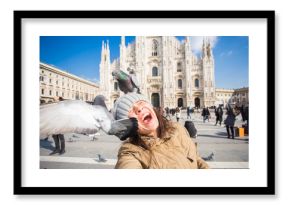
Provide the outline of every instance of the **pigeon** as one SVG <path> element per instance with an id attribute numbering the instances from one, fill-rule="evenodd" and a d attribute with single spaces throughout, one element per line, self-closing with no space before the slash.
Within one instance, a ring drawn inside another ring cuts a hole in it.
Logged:
<path id="1" fill-rule="evenodd" d="M 46 136 L 61 133 L 63 134 L 68 133 L 80 133 L 78 134 L 86 133 L 91 134 L 96 133 L 99 129 L 103 129 L 105 132 L 109 132 L 111 126 L 112 118 L 110 114 L 104 107 L 97 105 L 91 105 L 85 102 L 78 100 L 66 100 L 57 103 L 45 105 L 40 106 L 40 136 Z"/>
<path id="2" fill-rule="evenodd" d="M 98 162 L 105 162 L 108 161 L 99 154 L 98 155 Z"/>
<path id="3" fill-rule="evenodd" d="M 104 106 L 98 105 L 91 105 L 85 102 L 78 100 L 65 100 L 57 103 L 44 105 L 40 106 L 40 138 L 46 138 L 51 135 L 62 133 L 63 134 L 69 133 L 88 134 L 93 134 L 97 132 L 101 129 L 105 132 L 110 135 L 115 135 L 122 140 L 128 137 L 129 132 L 133 128 L 137 130 L 135 121 L 138 119 L 128 119 L 114 120 L 112 115 Z"/>
<path id="4" fill-rule="evenodd" d="M 118 81 L 119 89 L 126 94 L 129 92 L 135 92 L 140 93 L 139 83 L 138 82 L 136 78 L 135 72 L 134 71 L 130 71 L 130 75 L 127 74 L 123 71 L 119 69 L 112 71 L 112 73 L 113 77 Z"/>
<path id="5" fill-rule="evenodd" d="M 213 151 L 209 156 L 205 157 L 202 157 L 203 160 L 208 161 L 212 161 L 214 156 L 214 155 Z"/>

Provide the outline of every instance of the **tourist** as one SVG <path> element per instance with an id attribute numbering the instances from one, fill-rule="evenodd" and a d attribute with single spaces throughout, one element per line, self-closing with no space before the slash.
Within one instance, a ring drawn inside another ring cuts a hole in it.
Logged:
<path id="1" fill-rule="evenodd" d="M 116 120 L 128 118 L 136 118 L 138 122 L 138 127 L 134 133 L 133 131 L 126 141 L 122 145 L 118 153 L 118 160 L 115 168 L 120 168 L 145 169 L 149 168 L 154 169 L 161 169 L 165 168 L 170 169 L 189 169 L 208 168 L 208 164 L 198 155 L 195 143 L 191 139 L 186 129 L 178 123 L 170 121 L 165 118 L 156 111 L 143 95 L 135 93 L 132 93 L 121 96 L 116 102 L 114 111 L 114 116 Z"/>

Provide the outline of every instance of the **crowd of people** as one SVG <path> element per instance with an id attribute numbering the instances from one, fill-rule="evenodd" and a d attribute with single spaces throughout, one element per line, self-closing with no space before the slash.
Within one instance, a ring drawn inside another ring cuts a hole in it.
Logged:
<path id="1" fill-rule="evenodd" d="M 245 129 L 247 133 L 248 131 L 249 119 L 248 114 L 249 116 L 249 106 L 247 105 L 248 106 L 243 105 L 239 106 L 233 104 L 229 104 L 224 107 L 223 105 L 215 106 L 211 107 L 211 112 L 208 107 L 203 107 L 200 112 L 199 108 L 195 107 L 187 107 L 186 110 L 186 119 L 184 120 L 192 120 L 196 119 L 196 114 L 193 118 L 193 114 L 201 113 L 203 123 L 210 122 L 211 117 L 211 113 L 214 113 L 215 117 L 215 126 L 220 125 L 218 126 L 222 126 L 223 123 L 226 128 L 227 133 L 227 137 L 230 138 L 234 139 L 235 135 L 234 129 L 236 120 L 236 118 L 240 113 L 242 120 L 242 122 L 244 122 L 243 126 Z M 174 119 L 174 115 L 175 117 L 177 122 L 179 122 L 181 117 L 181 112 L 182 108 L 179 107 L 175 108 L 170 108 L 166 107 L 163 112 L 165 117 L 166 118 L 170 120 Z M 163 110 L 160 107 L 159 110 Z M 224 116 L 226 116 L 225 120 Z"/>

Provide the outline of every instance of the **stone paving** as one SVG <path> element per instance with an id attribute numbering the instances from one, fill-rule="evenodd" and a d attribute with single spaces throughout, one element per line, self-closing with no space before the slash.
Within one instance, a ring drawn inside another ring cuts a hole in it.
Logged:
<path id="1" fill-rule="evenodd" d="M 65 134 L 66 146 L 66 153 L 61 155 L 48 156 L 55 146 L 51 137 L 46 140 L 40 140 L 40 168 L 55 169 L 66 169 L 76 168 L 80 169 L 101 168 L 113 168 L 116 161 L 118 150 L 122 142 L 116 137 L 111 135 L 107 135 L 102 131 L 94 137 L 78 134 Z M 211 119 L 207 122 L 203 123 L 201 113 L 195 113 L 192 115 L 192 119 L 187 119 L 186 113 L 183 109 L 179 123 L 183 125 L 186 120 L 191 120 L 193 121 L 198 132 L 198 137 L 194 140 L 197 142 L 198 150 L 200 156 L 206 158 L 212 153 L 215 155 L 209 163 L 213 168 L 248 168 L 249 138 L 248 136 L 242 137 L 237 137 L 234 139 L 228 139 L 227 136 L 226 129 L 223 124 L 215 126 L 215 115 L 211 111 Z M 242 125 L 241 117 L 238 115 L 235 126 L 241 127 Z M 98 153 L 108 161 L 99 163 L 98 159 Z M 171 120 L 176 121 L 174 115 Z"/>

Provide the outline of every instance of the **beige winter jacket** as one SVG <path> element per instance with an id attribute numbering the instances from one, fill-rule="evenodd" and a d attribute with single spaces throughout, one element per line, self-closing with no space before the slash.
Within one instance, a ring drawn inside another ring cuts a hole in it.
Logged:
<path id="1" fill-rule="evenodd" d="M 155 169 L 204 169 L 209 168 L 207 163 L 202 159 L 198 155 L 195 144 L 190 137 L 186 129 L 178 123 L 172 123 L 175 129 L 172 133 L 168 134 L 162 139 L 142 138 L 145 142 L 150 148 L 149 150 L 131 143 L 125 142 L 121 147 L 118 154 L 118 161 L 115 168 L 121 169 L 142 169 L 146 168 Z"/>

